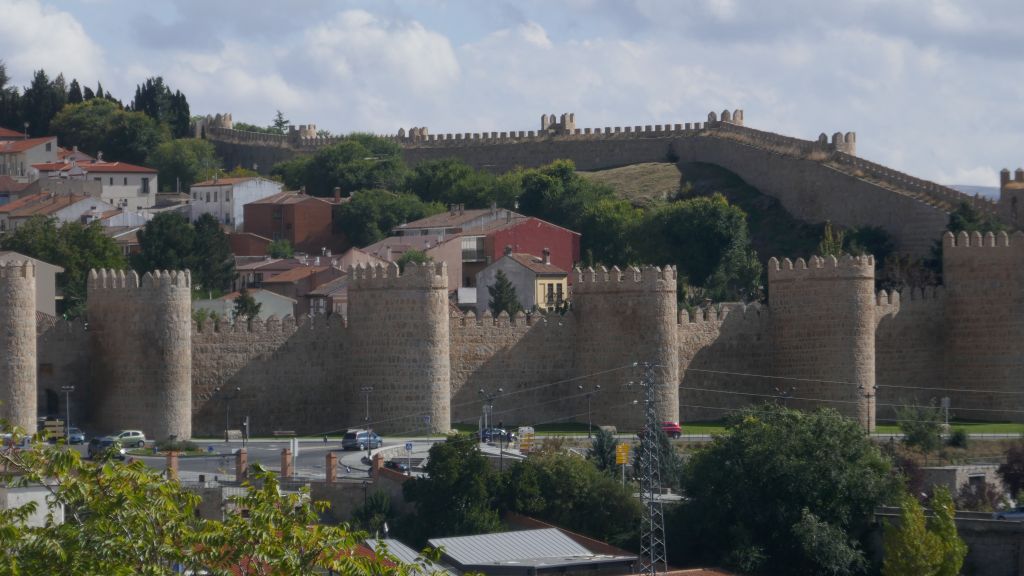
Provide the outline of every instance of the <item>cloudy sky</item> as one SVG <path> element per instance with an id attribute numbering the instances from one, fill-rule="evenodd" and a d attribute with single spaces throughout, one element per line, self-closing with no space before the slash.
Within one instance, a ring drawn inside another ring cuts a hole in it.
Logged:
<path id="1" fill-rule="evenodd" d="M 560 0 L 386 0 L 366 1 L 166 0 L 158 3 L 123 0 L 0 0 L 0 54 L 16 84 L 26 85 L 39 67 L 95 87 L 97 81 L 127 103 L 136 85 L 149 76 L 162 75 L 173 88 L 186 92 L 194 114 L 232 112 L 235 120 L 267 125 L 278 108 L 294 123 L 313 123 L 337 133 L 362 130 L 393 134 L 399 127 L 428 126 L 433 133 L 537 129 L 541 113 L 575 112 L 578 127 L 673 123 L 702 120 L 709 110 L 743 108 L 748 126 L 811 139 L 820 132 L 857 131 L 859 155 L 923 177 L 946 183 L 997 185 L 999 168 L 1024 165 L 1024 2 L 988 0 Z"/>

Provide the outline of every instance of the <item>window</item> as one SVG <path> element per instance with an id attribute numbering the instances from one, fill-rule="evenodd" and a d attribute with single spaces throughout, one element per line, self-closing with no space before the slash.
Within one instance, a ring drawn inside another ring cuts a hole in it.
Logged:
<path id="1" fill-rule="evenodd" d="M 225 193 L 225 200 L 226 202 L 230 202 L 231 200 L 231 194 L 230 190 L 226 190 Z"/>
<path id="2" fill-rule="evenodd" d="M 210 192 L 208 191 L 207 190 L 206 197 L 206 201 L 208 204 L 211 200 Z"/>
<path id="3" fill-rule="evenodd" d="M 149 182 L 149 178 L 144 176 L 141 180 L 142 193 L 144 194 L 148 194 L 150 193 Z"/>
<path id="4" fill-rule="evenodd" d="M 101 182 L 101 178 L 99 177 L 94 177 L 94 181 Z"/>
<path id="5" fill-rule="evenodd" d="M 52 142 L 47 142 L 45 146 L 46 153 L 52 151 Z"/>
<path id="6" fill-rule="evenodd" d="M 123 185 L 128 185 L 128 178 L 125 176 L 123 179 Z"/>
<path id="7" fill-rule="evenodd" d="M 113 177 L 109 177 L 109 185 L 113 186 Z"/>
<path id="8" fill-rule="evenodd" d="M 218 200 L 218 192 L 216 191 L 214 191 L 213 198 L 214 202 L 217 202 Z"/>

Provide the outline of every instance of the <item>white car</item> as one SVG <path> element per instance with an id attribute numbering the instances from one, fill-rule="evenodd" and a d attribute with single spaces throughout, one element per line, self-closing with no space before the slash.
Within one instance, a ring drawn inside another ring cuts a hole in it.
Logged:
<path id="1" fill-rule="evenodd" d="M 110 435 L 109 438 L 110 438 L 118 442 L 123 446 L 128 447 L 136 447 L 140 448 L 145 446 L 146 438 L 143 432 L 139 430 L 123 430 Z"/>

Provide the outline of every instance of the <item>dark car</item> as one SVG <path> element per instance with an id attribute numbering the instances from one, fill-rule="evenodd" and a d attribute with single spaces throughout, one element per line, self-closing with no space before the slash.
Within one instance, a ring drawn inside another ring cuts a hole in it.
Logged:
<path id="1" fill-rule="evenodd" d="M 68 443 L 73 445 L 78 444 L 83 444 L 85 441 L 85 433 L 78 428 L 72 427 L 68 433 Z"/>
<path id="2" fill-rule="evenodd" d="M 408 466 L 404 463 L 397 460 L 389 460 L 385 462 L 385 467 L 404 473 L 408 471 Z"/>
<path id="3" fill-rule="evenodd" d="M 382 443 L 382 438 L 374 432 L 369 432 L 365 430 L 356 430 L 347 432 L 342 439 L 342 448 L 345 450 L 360 450 L 381 448 Z"/>
<path id="4" fill-rule="evenodd" d="M 105 453 L 112 450 L 116 452 L 111 456 L 122 461 L 126 458 L 126 451 L 115 437 L 107 436 L 100 438 L 94 438 L 90 440 L 87 449 L 87 458 L 94 459 L 98 458 Z"/>
<path id="5" fill-rule="evenodd" d="M 479 436 L 482 442 L 496 442 L 500 440 L 506 443 L 510 443 L 515 441 L 516 435 L 514 431 L 496 427 L 482 430 L 479 434 Z"/>

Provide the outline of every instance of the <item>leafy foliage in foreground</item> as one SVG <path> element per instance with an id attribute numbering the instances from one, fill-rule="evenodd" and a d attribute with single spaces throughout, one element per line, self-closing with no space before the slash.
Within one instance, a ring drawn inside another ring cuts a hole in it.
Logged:
<path id="1" fill-rule="evenodd" d="M 109 460 L 96 463 L 82 461 L 78 452 L 61 447 L 36 444 L 26 451 L 10 447 L 0 449 L 0 480 L 16 486 L 43 485 L 49 490 L 42 526 L 26 526 L 26 521 L 37 509 L 35 502 L 0 512 L 0 575 L 31 574 L 121 575 L 171 575 L 177 565 L 187 572 L 219 575 L 312 575 L 331 570 L 340 574 L 408 575 L 411 569 L 396 562 L 355 553 L 361 534 L 342 527 L 319 525 L 319 517 L 328 504 L 310 501 L 307 492 L 281 494 L 276 475 L 254 465 L 244 495 L 229 498 L 223 522 L 198 518 L 199 496 L 184 490 L 177 481 L 165 479 L 139 461 L 128 465 Z M 59 522 L 58 509 L 64 508 L 64 522 Z"/>

